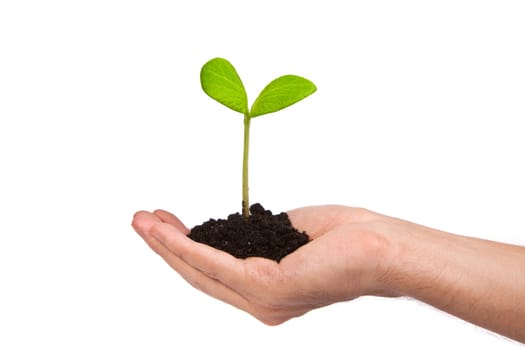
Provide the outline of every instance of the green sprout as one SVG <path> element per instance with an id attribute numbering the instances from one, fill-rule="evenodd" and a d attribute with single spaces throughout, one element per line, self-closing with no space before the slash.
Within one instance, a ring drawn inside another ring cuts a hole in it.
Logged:
<path id="1" fill-rule="evenodd" d="M 278 111 L 287 107 L 305 98 L 315 92 L 317 88 L 311 81 L 296 75 L 284 75 L 270 82 L 262 91 L 252 105 L 251 109 L 248 109 L 248 100 L 246 91 L 240 77 L 231 63 L 224 58 L 214 58 L 206 63 L 201 69 L 200 78 L 202 88 L 207 95 L 229 108 L 244 115 L 244 141 L 242 187 L 242 216 L 246 221 L 249 216 L 248 164 L 250 123 L 252 118 Z"/>

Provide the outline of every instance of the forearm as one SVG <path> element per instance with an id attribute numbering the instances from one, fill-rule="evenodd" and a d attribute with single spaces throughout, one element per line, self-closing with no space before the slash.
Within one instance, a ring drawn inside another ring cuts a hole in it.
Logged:
<path id="1" fill-rule="evenodd" d="M 399 294 L 415 298 L 461 318 L 465 320 L 525 343 L 525 248 L 494 242 L 454 235 L 406 222 L 396 221 L 397 230 L 389 235 L 393 253 L 390 257 L 389 274 L 386 278 L 392 290 Z"/>

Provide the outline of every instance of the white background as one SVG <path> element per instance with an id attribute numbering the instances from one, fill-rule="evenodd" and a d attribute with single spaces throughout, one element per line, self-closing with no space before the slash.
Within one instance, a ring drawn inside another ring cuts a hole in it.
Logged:
<path id="1" fill-rule="evenodd" d="M 258 118 L 252 123 L 251 196 L 276 212 L 313 204 L 336 203 L 363 207 L 456 233 L 524 244 L 525 152 L 525 6 L 522 1 L 197 1 L 0 1 L 0 349 L 169 349 L 213 347 L 218 349 L 319 348 L 328 349 L 443 348 L 513 349 L 522 347 L 414 301 L 365 298 L 317 310 L 277 327 L 266 327 L 240 311 L 205 296 L 188 285 L 142 242 L 129 226 L 135 210 L 162 208 L 175 212 L 190 226 L 240 210 L 242 116 L 214 102 L 200 90 L 199 69 L 209 59 L 218 56 L 231 60 L 241 76 L 252 100 L 271 79 L 286 73 L 308 76 L 319 87 L 315 95 L 281 113 Z M 239 332 L 243 338 L 229 338 Z"/>

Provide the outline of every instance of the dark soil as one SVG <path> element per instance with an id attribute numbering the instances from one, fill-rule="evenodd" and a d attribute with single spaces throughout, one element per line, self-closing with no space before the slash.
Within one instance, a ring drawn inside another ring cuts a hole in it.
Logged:
<path id="1" fill-rule="evenodd" d="M 293 227 L 286 213 L 281 213 L 274 216 L 271 211 L 265 209 L 258 203 L 251 206 L 249 220 L 244 220 L 241 214 L 237 213 L 229 215 L 227 220 L 221 219 L 217 220 L 213 219 L 192 228 L 188 237 L 198 242 L 206 244 L 229 253 L 237 258 L 262 257 L 274 260 L 278 262 L 284 257 L 308 242 L 309 238 L 306 232 L 300 232 Z"/>

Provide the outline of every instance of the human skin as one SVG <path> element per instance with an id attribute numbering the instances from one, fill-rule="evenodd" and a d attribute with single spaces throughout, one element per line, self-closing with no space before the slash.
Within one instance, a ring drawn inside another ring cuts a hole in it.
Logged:
<path id="1" fill-rule="evenodd" d="M 278 325 L 294 317 L 300 316 L 313 309 L 367 295 L 388 297 L 407 296 L 420 300 L 455 316 L 518 341 L 525 343 L 525 247 L 517 246 L 451 234 L 363 209 L 343 206 L 316 206 L 296 209 L 287 213 L 296 228 L 309 234 L 311 241 L 278 262 L 262 258 L 237 259 L 226 253 L 187 238 L 189 231 L 177 217 L 163 210 L 151 212 L 141 211 L 135 214 L 132 225 L 149 246 L 194 287 L 216 298 L 247 312 L 267 325 Z"/>

